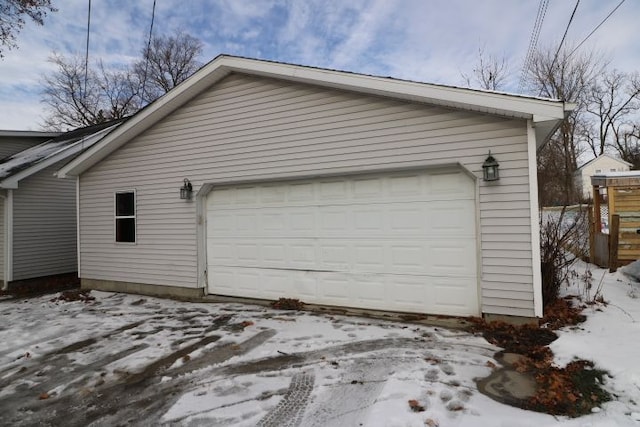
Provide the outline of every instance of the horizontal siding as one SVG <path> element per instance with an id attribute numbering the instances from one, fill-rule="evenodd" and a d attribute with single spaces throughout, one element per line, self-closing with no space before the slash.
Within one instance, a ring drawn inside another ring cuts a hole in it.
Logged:
<path id="1" fill-rule="evenodd" d="M 76 214 L 75 179 L 59 179 L 52 175 L 61 166 L 57 164 L 45 169 L 19 183 L 19 188 L 13 191 L 13 280 L 19 280 L 56 274 L 73 272 L 77 270 L 76 229 Z"/>
<path id="2" fill-rule="evenodd" d="M 482 250 L 482 289 L 491 290 L 512 282 L 513 292 L 500 296 L 490 292 L 485 294 L 482 305 L 493 313 L 529 315 L 533 313 L 529 186 L 526 122 L 417 104 L 287 82 L 233 74 L 206 92 L 201 94 L 112 154 L 81 176 L 81 222 L 82 276 L 88 278 L 191 287 L 197 286 L 196 245 L 196 203 L 179 200 L 178 192 L 184 178 L 190 178 L 196 193 L 204 183 L 219 184 L 246 181 L 296 178 L 335 174 L 435 166 L 460 161 L 478 177 L 482 175 L 481 165 L 490 149 L 500 163 L 501 181 L 491 186 L 480 180 L 480 231 Z M 114 242 L 113 192 L 135 188 L 137 196 L 137 241 L 135 245 L 119 245 Z"/>
<path id="3" fill-rule="evenodd" d="M 43 137 L 35 139 L 31 138 L 0 137 L 0 159 L 7 157 L 27 149 L 40 143 L 44 141 Z"/>
<path id="4" fill-rule="evenodd" d="M 0 196 L 0 285 L 5 279 L 5 225 L 5 198 Z"/>

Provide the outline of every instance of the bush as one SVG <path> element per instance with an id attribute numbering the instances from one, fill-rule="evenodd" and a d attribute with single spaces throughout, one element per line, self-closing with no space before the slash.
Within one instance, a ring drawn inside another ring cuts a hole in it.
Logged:
<path id="1" fill-rule="evenodd" d="M 569 209 L 565 206 L 557 211 L 544 211 L 540 218 L 541 265 L 543 302 L 545 307 L 558 299 L 560 287 L 567 280 L 569 273 L 569 268 L 576 258 L 581 258 L 587 256 L 588 246 L 588 228 L 587 211 L 581 206 Z"/>

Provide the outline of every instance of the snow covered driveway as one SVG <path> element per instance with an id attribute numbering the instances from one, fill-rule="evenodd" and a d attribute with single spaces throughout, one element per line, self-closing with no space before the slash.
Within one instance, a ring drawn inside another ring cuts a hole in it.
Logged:
<path id="1" fill-rule="evenodd" d="M 611 425 L 605 412 L 590 417 L 594 424 L 584 424 L 584 419 L 562 419 L 505 406 L 479 393 L 473 378 L 486 377 L 496 363 L 492 356 L 498 349 L 482 339 L 462 331 L 361 318 L 275 310 L 253 305 L 180 302 L 132 295 L 92 292 L 96 301 L 52 301 L 53 296 L 0 301 L 0 425 L 103 426 L 133 425 L 210 426 L 484 426 Z M 626 425 L 636 425 L 621 409 L 618 419 Z M 421 407 L 425 411 L 413 412 L 408 401 Z"/>
<path id="2" fill-rule="evenodd" d="M 488 375 L 495 348 L 480 338 L 458 331 L 358 318 L 274 310 L 257 306 L 234 304 L 198 304 L 93 291 L 96 301 L 52 301 L 53 296 L 0 302 L 0 409 L 2 425 L 230 425 L 423 425 L 426 419 L 473 419 L 479 415 L 479 403 L 488 399 L 476 392 L 473 377 Z M 407 401 L 417 399 L 426 411 L 412 413 Z"/>

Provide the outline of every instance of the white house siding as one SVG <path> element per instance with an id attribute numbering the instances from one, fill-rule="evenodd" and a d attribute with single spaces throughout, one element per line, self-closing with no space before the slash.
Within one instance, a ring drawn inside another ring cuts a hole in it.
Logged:
<path id="1" fill-rule="evenodd" d="M 459 161 L 481 178 L 481 165 L 490 150 L 500 163 L 501 180 L 493 186 L 479 180 L 482 287 L 482 309 L 488 313 L 533 316 L 532 266 L 526 122 L 393 100 L 281 81 L 241 75 L 231 75 L 194 99 L 84 173 L 80 179 L 80 228 L 83 278 L 190 287 L 204 283 L 203 276 L 198 277 L 196 241 L 196 203 L 179 200 L 178 191 L 184 178 L 190 178 L 196 193 L 203 183 L 215 184 L 416 167 L 426 167 Z M 114 243 L 114 191 L 135 189 L 137 196 L 137 241 L 136 245 Z"/>
<path id="2" fill-rule="evenodd" d="M 584 198 L 589 199 L 593 197 L 593 188 L 591 184 L 591 176 L 598 174 L 614 172 L 629 171 L 630 167 L 626 162 L 604 155 L 593 160 L 589 163 L 580 168 L 576 176 L 576 188 L 581 190 Z"/>
<path id="3" fill-rule="evenodd" d="M 23 138 L 0 138 L 0 159 L 7 157 L 22 151 L 26 149 L 36 145 L 47 140 L 42 138 L 34 139 L 27 138 L 21 137 Z"/>
<path id="4" fill-rule="evenodd" d="M 75 179 L 58 179 L 53 174 L 62 164 L 56 164 L 20 181 L 18 189 L 13 191 L 13 280 L 19 280 L 50 275 L 73 272 L 77 270 L 75 188 Z"/>
<path id="5" fill-rule="evenodd" d="M 5 200 L 4 195 L 0 197 L 0 284 L 3 284 L 5 279 L 5 240 L 6 236 L 5 229 Z"/>

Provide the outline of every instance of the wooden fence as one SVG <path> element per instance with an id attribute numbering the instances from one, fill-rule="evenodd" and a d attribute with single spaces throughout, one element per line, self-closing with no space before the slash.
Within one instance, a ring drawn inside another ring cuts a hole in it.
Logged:
<path id="1" fill-rule="evenodd" d="M 616 187 L 612 186 L 607 188 L 608 220 L 608 234 L 602 232 L 601 223 L 604 218 L 600 219 L 600 200 L 595 200 L 594 208 L 590 212 L 589 230 L 590 238 L 590 259 L 599 266 L 614 271 L 619 267 L 630 263 L 640 258 L 640 187 L 634 186 L 624 186 Z"/>

